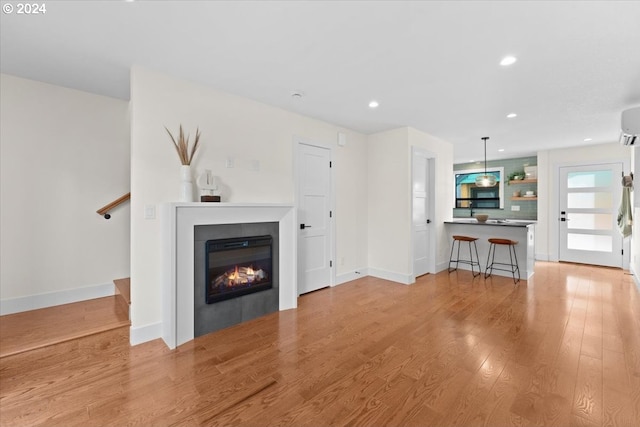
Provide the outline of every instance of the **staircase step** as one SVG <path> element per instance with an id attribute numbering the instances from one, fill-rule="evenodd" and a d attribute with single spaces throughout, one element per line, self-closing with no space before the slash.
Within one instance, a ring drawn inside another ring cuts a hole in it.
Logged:
<path id="1" fill-rule="evenodd" d="M 130 319 L 130 303 L 131 305 L 130 296 L 130 278 L 124 278 L 120 279 L 115 279 L 114 282 L 116 295 L 123 307 L 127 313 L 128 319 Z"/>
<path id="2" fill-rule="evenodd" d="M 122 297 L 114 296 L 100 298 L 18 313 L 0 316 L 0 358 L 9 356 L 119 328 L 128 328 L 131 324 L 128 317 L 128 312 L 123 308 Z"/>
<path id="3" fill-rule="evenodd" d="M 121 279 L 116 279 L 113 281 L 116 289 L 116 293 L 120 294 L 124 299 L 127 304 L 131 305 L 130 294 L 130 278 L 123 278 Z"/>

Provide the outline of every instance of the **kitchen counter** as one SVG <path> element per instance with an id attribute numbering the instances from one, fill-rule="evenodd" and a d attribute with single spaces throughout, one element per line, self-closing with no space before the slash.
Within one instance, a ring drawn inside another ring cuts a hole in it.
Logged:
<path id="1" fill-rule="evenodd" d="M 530 220 L 512 220 L 508 219 L 502 220 L 488 220 L 485 222 L 479 222 L 474 218 L 455 218 L 450 221 L 445 221 L 445 224 L 464 224 L 485 226 L 490 225 L 499 226 L 522 227 L 526 227 L 530 225 L 535 225 L 538 221 Z"/>
<path id="2" fill-rule="evenodd" d="M 528 220 L 488 220 L 482 224 L 473 218 L 458 218 L 443 222 L 451 243 L 453 235 L 462 235 L 479 238 L 476 242 L 479 258 L 483 273 L 486 267 L 489 245 L 488 238 L 501 238 L 515 240 L 519 242 L 515 247 L 521 276 L 521 280 L 527 280 L 534 274 L 535 254 L 535 229 L 536 221 Z M 496 262 L 510 262 L 507 247 L 498 247 L 495 256 Z M 494 270 L 492 274 L 511 277 L 511 272 Z M 460 264 L 459 269 L 471 270 L 469 265 Z"/>

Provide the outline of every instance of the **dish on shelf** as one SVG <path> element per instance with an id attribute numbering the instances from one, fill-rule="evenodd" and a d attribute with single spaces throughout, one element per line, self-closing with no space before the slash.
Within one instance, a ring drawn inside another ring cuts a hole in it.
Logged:
<path id="1" fill-rule="evenodd" d="M 529 195 L 526 194 L 521 197 L 530 198 L 536 197 L 536 195 L 534 194 Z"/>

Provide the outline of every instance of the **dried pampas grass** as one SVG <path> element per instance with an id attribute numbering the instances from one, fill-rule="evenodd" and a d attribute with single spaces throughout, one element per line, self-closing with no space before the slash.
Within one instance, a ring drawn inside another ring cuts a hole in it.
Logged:
<path id="1" fill-rule="evenodd" d="M 189 135 L 185 137 L 182 126 L 180 124 L 178 139 L 177 141 L 169 130 L 165 126 L 165 129 L 169 135 L 175 147 L 179 157 L 182 165 L 190 165 L 192 160 L 199 145 L 200 135 L 199 129 L 197 129 L 193 146 L 189 150 Z"/>

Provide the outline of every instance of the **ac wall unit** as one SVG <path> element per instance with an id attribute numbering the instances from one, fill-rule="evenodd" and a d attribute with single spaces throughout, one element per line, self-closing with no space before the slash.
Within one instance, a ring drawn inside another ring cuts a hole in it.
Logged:
<path id="1" fill-rule="evenodd" d="M 621 128 L 620 143 L 623 145 L 630 146 L 635 145 L 640 135 L 640 107 L 635 107 L 622 112 L 621 121 Z"/>

